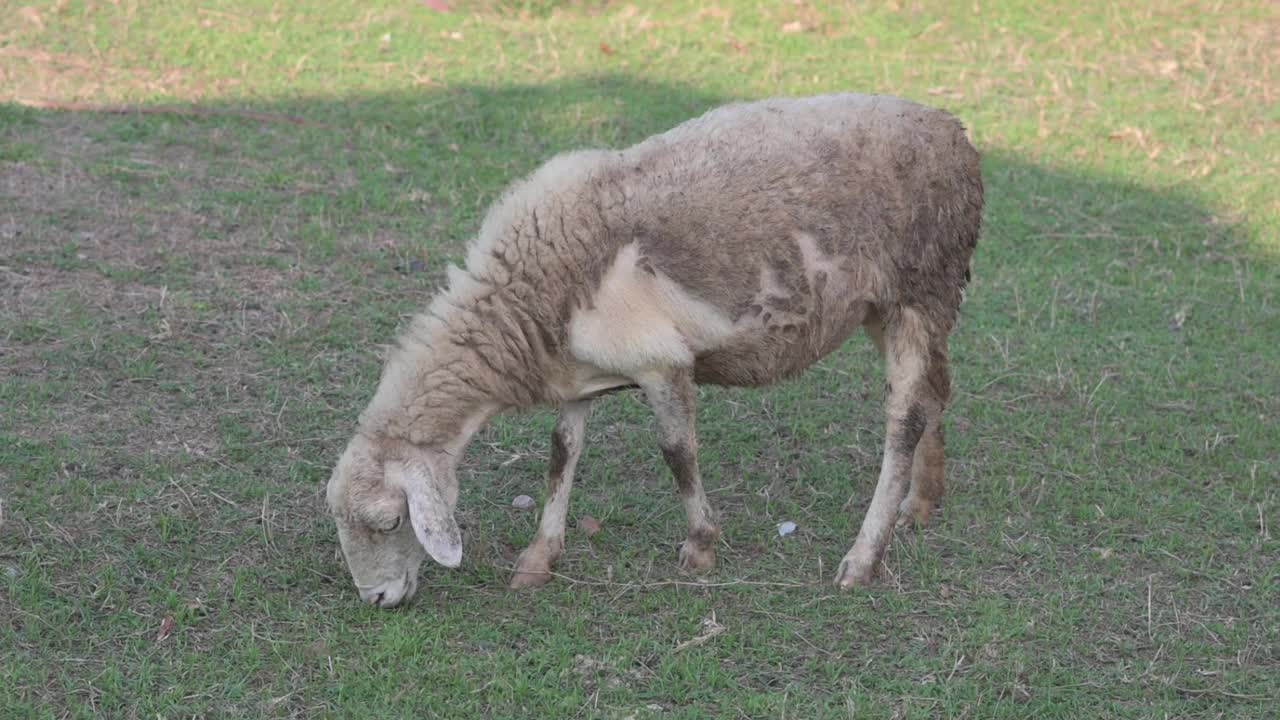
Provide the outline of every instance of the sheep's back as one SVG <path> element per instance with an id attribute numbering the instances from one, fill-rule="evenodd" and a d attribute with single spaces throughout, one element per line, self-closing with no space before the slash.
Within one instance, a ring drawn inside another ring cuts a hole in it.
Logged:
<path id="1" fill-rule="evenodd" d="M 803 259 L 795 237 L 802 233 L 815 239 L 821 251 L 880 277 L 875 299 L 939 308 L 939 321 L 951 325 L 945 307 L 957 305 L 977 236 L 982 194 L 978 158 L 958 121 L 948 114 L 896 98 L 882 96 L 840 95 L 800 99 L 783 99 L 725 106 L 620 153 L 613 163 L 627 203 L 627 234 L 639 241 L 653 265 L 685 287 L 737 317 L 748 311 L 759 288 L 760 267 L 770 267 L 782 282 L 795 286 L 804 285 Z"/>

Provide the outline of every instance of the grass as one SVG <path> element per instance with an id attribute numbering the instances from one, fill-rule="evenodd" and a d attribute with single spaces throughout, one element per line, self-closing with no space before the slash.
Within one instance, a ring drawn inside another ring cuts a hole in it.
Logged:
<path id="1" fill-rule="evenodd" d="M 847 4 L 484 2 L 441 13 L 422 3 L 251 2 L 30 3 L 0 33 L 0 702 L 5 717 L 1271 717 L 1280 691 L 1280 313 L 1280 50 L 1277 7 L 1264 3 L 1158 5 L 900 2 Z M 952 341 L 957 395 L 949 411 L 949 497 L 933 527 L 896 536 L 882 581 L 872 590 L 839 595 L 828 583 L 869 499 L 881 444 L 880 373 L 867 342 L 856 340 L 798 381 L 763 391 L 703 390 L 699 425 L 706 482 L 726 528 L 718 571 L 697 581 L 674 567 L 684 520 L 640 400 L 624 395 L 597 404 L 571 512 L 600 518 L 605 530 L 591 539 L 571 528 L 560 580 L 535 595 L 503 590 L 512 560 L 533 533 L 537 515 L 509 508 L 515 494 L 539 496 L 553 418 L 549 411 L 499 420 L 475 441 L 462 469 L 466 557 L 460 570 L 425 569 L 418 598 L 403 611 L 379 612 L 360 604 L 338 559 L 322 496 L 329 470 L 378 378 L 379 349 L 430 296 L 503 185 L 564 148 L 628 144 L 730 99 L 842 89 L 895 93 L 948 108 L 963 119 L 984 156 L 989 205 L 964 318 Z M 773 527 L 788 518 L 800 531 L 780 540 Z M 106 112 L 115 105 L 195 111 Z"/>

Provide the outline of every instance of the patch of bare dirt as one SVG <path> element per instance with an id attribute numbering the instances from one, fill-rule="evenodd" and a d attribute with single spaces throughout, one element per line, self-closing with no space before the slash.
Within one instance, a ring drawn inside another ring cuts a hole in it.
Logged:
<path id="1" fill-rule="evenodd" d="M 220 548 L 201 558 L 182 585 L 193 601 L 229 595 L 236 571 L 316 549 L 299 546 L 325 514 L 315 487 L 289 483 L 291 466 L 328 464 L 332 437 L 290 426 L 291 418 L 354 414 L 358 408 L 333 407 L 347 376 L 317 382 L 291 362 L 301 353 L 310 362 L 330 364 L 345 351 L 327 346 L 322 332 L 332 316 L 369 295 L 368 289 L 304 259 L 295 244 L 301 220 L 292 210 L 252 214 L 218 202 L 210 191 L 217 183 L 236 182 L 190 146 L 105 139 L 107 119 L 91 115 L 47 115 L 27 128 L 0 128 L 0 141 L 22 141 L 41 150 L 32 160 L 0 162 L 0 378 L 14 383 L 15 396 L 0 415 L 0 432 L 59 452 L 49 468 L 22 467 L 24 481 L 0 468 L 0 483 L 10 504 L 4 546 L 25 549 L 55 544 L 74 551 L 46 570 L 51 589 L 69 596 L 92 596 L 107 611 L 127 608 L 141 616 L 157 612 L 140 576 L 123 577 L 114 592 L 94 585 L 105 567 L 130 567 L 129 552 L 143 546 L 159 556 L 177 540 Z M 229 473 L 252 476 L 266 471 L 267 497 L 252 497 L 253 481 L 227 486 L 218 479 Z M 226 521 L 201 531 L 202 541 L 183 534 L 220 514 Z M 305 279 L 319 279 L 315 290 L 298 289 Z M 286 362 L 282 345 L 295 347 Z"/>
<path id="2" fill-rule="evenodd" d="M 282 370 L 263 366 L 263 354 L 279 343 L 321 327 L 347 302 L 367 291 L 303 261 L 293 243 L 301 219 L 286 212 L 256 218 L 207 200 L 210 183 L 222 181 L 190 147 L 130 143 L 124 179 L 110 174 L 121 153 L 107 154 L 106 142 L 93 138 L 101 119 L 90 116 L 51 116 L 24 132 L 46 152 L 36 161 L 0 163 L 0 366 L 4 374 L 57 390 L 42 406 L 21 408 L 10 429 L 20 436 L 45 440 L 64 435 L 91 447 L 108 447 L 127 452 L 208 457 L 219 452 L 219 418 L 232 414 L 261 438 L 279 435 L 281 403 L 263 400 L 268 393 L 305 402 L 317 389 L 292 387 Z M 300 300 L 299 281 L 319 278 L 323 287 Z"/>

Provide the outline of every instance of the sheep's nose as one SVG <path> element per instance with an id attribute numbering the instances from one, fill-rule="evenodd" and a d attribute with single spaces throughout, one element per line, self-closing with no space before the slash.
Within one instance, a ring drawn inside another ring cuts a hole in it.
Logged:
<path id="1" fill-rule="evenodd" d="M 369 604 L 376 606 L 383 606 L 384 602 L 388 597 L 388 590 L 390 589 L 386 583 L 375 587 L 366 589 L 360 587 L 359 594 L 362 600 Z"/>
<path id="2" fill-rule="evenodd" d="M 366 602 L 377 607 L 384 608 L 394 607 L 406 600 L 412 595 L 415 588 L 411 578 L 407 575 L 400 579 L 387 582 L 371 587 L 358 587 L 360 598 Z"/>

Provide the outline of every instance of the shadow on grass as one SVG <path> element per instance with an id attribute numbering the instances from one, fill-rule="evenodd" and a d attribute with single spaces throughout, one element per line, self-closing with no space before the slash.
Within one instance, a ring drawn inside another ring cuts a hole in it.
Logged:
<path id="1" fill-rule="evenodd" d="M 387 342 L 399 320 L 424 304 L 443 267 L 438 255 L 456 259 L 486 207 L 504 186 L 559 151 L 585 146 L 625 146 L 728 101 L 690 86 L 677 86 L 609 74 L 528 86 L 462 88 L 204 107 L 204 117 L 163 113 L 126 115 L 1 108 L 11 149 L 1 171 L 0 212 L 8 212 L 7 244 L 0 257 L 12 277 L 40 276 L 40 283 L 7 283 L 2 332 L 26 347 L 11 375 L 9 392 L 30 406 L 63 405 L 72 414 L 85 399 L 73 393 L 41 393 L 58 372 L 33 360 L 61 343 L 69 322 L 112 334 L 131 353 L 158 344 L 154 363 L 140 367 L 106 363 L 98 376 L 126 373 L 161 384 L 226 353 L 244 351 L 242 374 L 266 365 L 277 370 L 272 383 L 300 389 L 313 382 L 339 385 L 334 404 L 297 416 L 290 431 L 268 416 L 237 424 L 210 422 L 198 402 L 176 411 L 197 416 L 174 427 L 203 427 L 214 460 L 256 466 L 249 474 L 273 484 L 285 479 L 268 468 L 307 466 L 285 474 L 311 487 L 323 477 L 349 423 L 376 377 L 374 346 Z M 1065 342 L 1097 365 L 1121 334 L 1172 352 L 1193 336 L 1202 344 L 1221 341 L 1248 321 L 1206 305 L 1222 294 L 1252 295 L 1275 272 L 1268 259 L 1247 250 L 1242 233 L 1189 193 L 1155 190 L 1083 171 L 1030 163 L 1000 148 L 984 148 L 987 215 L 975 262 L 977 278 L 956 337 L 958 360 L 974 360 L 973 388 L 1001 368 L 984 366 L 989 337 L 1003 339 L 1004 369 L 1045 371 Z M 200 337 L 200 358 L 193 360 L 180 335 L 161 344 L 148 309 L 89 302 L 84 317 L 68 317 L 58 305 L 87 274 L 105 282 L 192 290 L 193 318 L 205 309 L 263 320 L 283 312 L 288 320 L 257 332 Z M 99 158 L 77 181 L 56 186 L 52 177 L 22 170 L 49 156 L 74 163 L 80 150 Z M 134 199 L 136 211 L 100 233 L 103 215 L 75 204 L 95 192 Z M 331 377 L 288 370 L 323 352 L 354 361 L 354 369 Z M 71 424 L 70 437 L 109 447 L 121 428 Z M 116 250 L 85 262 L 94 233 L 116 237 Z M 403 275 L 407 257 L 424 256 L 424 278 Z M 212 276 L 231 279 L 221 295 L 199 292 Z M 1205 306 L 1184 330 L 1176 314 L 1187 305 Z M 17 430 L 21 411 L 5 432 L 52 441 L 58 436 Z M 272 274 L 290 275 L 284 291 L 271 296 Z M 285 450 L 263 439 L 310 438 Z M 350 238 L 373 236 L 383 257 Z M 245 400 L 245 416 L 262 416 L 258 401 Z M 113 310 L 146 318 L 150 324 L 113 318 Z M 76 387 L 77 381 L 59 376 L 57 388 Z M 17 295 L 34 314 L 19 317 Z M 1261 338 L 1244 352 L 1264 352 Z M 291 391 L 273 386 L 272 399 Z M 18 478 L 39 482 L 20 468 Z"/>
<path id="2" fill-rule="evenodd" d="M 357 166 L 360 185 L 334 188 L 339 198 L 377 211 L 380 196 L 399 187 L 452 190 L 463 211 L 456 219 L 475 220 L 501 188 L 558 152 L 581 147 L 624 147 L 735 98 L 710 95 L 691 85 L 672 85 L 614 74 L 566 79 L 545 84 L 492 87 L 467 86 L 337 98 L 300 98 L 232 105 L 205 104 L 194 114 L 84 114 L 89 122 L 104 126 L 98 139 L 143 147 L 151 141 L 186 145 L 214 160 L 245 161 L 249 172 L 243 197 L 289 189 L 288 178 L 254 176 L 261 163 L 277 160 L 268 154 L 285 135 L 296 160 L 317 167 Z M 1220 217 L 1192 192 L 1176 189 L 1154 190 L 1082 169 L 1029 162 L 1001 148 L 982 148 L 989 209 L 981 253 L 1014 248 L 1035 270 L 1045 267 L 1034 258 L 1043 253 L 1090 254 L 1103 258 L 1169 250 L 1184 259 L 1204 252 L 1250 252 L 1230 218 Z M 52 111 L 0 107 L 7 124 L 20 126 Z M 29 141 L 11 143 L 0 160 L 18 164 L 39 152 Z M 191 131 L 189 138 L 173 132 L 158 138 L 161 127 L 172 123 Z M 202 130 L 220 129 L 214 142 L 201 148 Z M 464 224 L 450 229 L 456 241 L 475 229 Z M 456 196 L 463 189 L 474 191 L 470 197 Z"/>
<path id="3" fill-rule="evenodd" d="M 10 302 L 1 320 L 9 337 L 56 344 L 62 321 L 48 304 L 83 278 L 76 270 L 101 273 L 109 281 L 197 289 L 210 270 L 248 265 L 265 271 L 233 277 L 250 296 L 274 269 L 322 279 L 292 278 L 294 291 L 317 298 L 289 308 L 324 321 L 282 352 L 365 350 L 363 387 L 369 385 L 374 359 L 366 346 L 387 341 L 397 319 L 422 306 L 442 267 L 439 254 L 455 259 L 490 201 L 509 183 L 559 151 L 586 146 L 626 146 L 729 100 L 689 87 L 606 74 L 530 86 L 466 87 L 340 98 L 302 98 L 242 105 L 204 106 L 207 115 L 66 113 L 1 107 L 10 149 L 4 163 L 0 210 L 9 212 L 6 246 L 0 257 L 11 275 L 41 274 L 40 284 L 6 284 L 13 294 L 31 289 L 36 318 L 19 318 Z M 983 148 L 988 210 L 976 259 L 977 278 L 957 341 L 1010 332 L 1051 333 L 1102 352 L 1116 333 L 1150 334 L 1161 347 L 1180 307 L 1210 302 L 1219 293 L 1250 295 L 1276 274 L 1272 262 L 1246 246 L 1243 233 L 1187 191 L 1158 191 L 1084 171 L 1032 163 L 999 148 Z M 137 212 L 106 231 L 125 251 L 80 262 L 103 216 L 75 203 L 94 190 L 136 199 Z M 23 171 L 48 155 L 73 164 L 81 149 L 99 161 L 60 192 L 50 176 Z M 307 453 L 326 458 L 335 450 L 333 434 L 320 431 L 355 408 L 332 409 L 305 424 L 327 440 Z M 404 258 L 426 254 L 427 283 L 389 271 L 410 266 Z M 350 238 L 378 237 L 379 250 L 392 246 L 396 257 L 382 261 Z M 16 374 L 21 384 L 46 382 L 48 374 L 28 369 Z M 1196 323 L 1184 332 L 1211 342 L 1221 334 Z M 324 293 L 316 282 L 346 282 L 343 293 Z M 340 317 L 346 308 L 369 320 L 358 327 Z M 182 363 L 142 369 L 160 378 Z M 103 324 L 110 324 L 110 307 L 89 310 Z M 124 334 L 145 346 L 139 327 L 125 327 Z M 178 237 L 176 227 L 192 225 L 201 232 Z M 266 316 L 273 309 L 252 301 L 252 310 Z M 169 210 L 170 201 L 185 207 L 177 218 Z M 284 365 L 298 358 L 257 358 Z M 268 448 L 236 459 L 261 458 Z M 1227 312 L 1204 309 L 1205 319 Z M 236 444 L 226 430 L 220 444 Z M 41 135 L 50 123 L 61 130 Z"/>
<path id="4" fill-rule="evenodd" d="M 0 107 L 0 239 L 0 338 L 0 400 L 11 410 L 0 424 L 6 519 L 0 561 L 21 567 L 13 596 L 28 614 L 52 613 L 48 629 L 29 623 L 25 641 L 37 650 L 59 646 L 59 636 L 99 634 L 96 588 L 114 583 L 109 600 L 135 614 L 105 622 L 128 640 L 101 646 L 130 662 L 178 662 L 146 641 L 155 631 L 133 625 L 193 596 L 243 625 L 349 606 L 352 596 L 332 552 L 332 530 L 320 507 L 319 490 L 378 374 L 377 345 L 388 341 L 400 318 L 424 305 L 441 268 L 438 255 L 456 256 L 501 188 L 557 152 L 583 146 L 625 146 L 724 102 L 697 89 L 611 75 L 516 87 L 465 88 L 208 107 L 212 116 L 76 114 Z M 1249 376 L 1280 378 L 1264 328 L 1275 319 L 1248 304 L 1275 291 L 1275 261 L 1246 246 L 1243 233 L 1188 191 L 1151 189 L 1086 171 L 1035 163 L 998 148 L 984 148 L 988 208 L 974 285 L 953 347 L 961 391 L 951 411 L 956 504 L 975 534 L 1026 511 L 1037 477 L 1063 472 L 1102 478 L 1129 453 L 1143 458 L 1129 473 L 1174 478 L 1136 491 L 1133 484 L 1081 481 L 1086 493 L 1038 497 L 1031 525 L 1106 511 L 1114 528 L 1158 522 L 1192 535 L 1206 514 L 1233 528 L 1235 494 L 1175 513 L 1153 495 L 1203 499 L 1173 484 L 1183 474 L 1220 478 L 1276 447 L 1251 419 L 1250 387 L 1273 412 L 1276 396 Z M 869 498 L 874 468 L 846 454 L 828 471 L 759 500 L 760 487 L 825 464 L 831 426 L 880 424 L 875 401 L 824 409 L 821 400 L 845 381 L 815 374 L 755 398 L 781 397 L 776 407 L 732 417 L 713 395 L 701 418 L 704 449 L 726 441 L 742 426 L 766 427 L 749 448 L 741 488 L 709 466 L 730 535 L 749 536 L 770 512 L 810 513 L 816 552 L 834 560 L 846 547 L 848 521 L 832 498 Z M 492 500 L 539 488 L 546 432 L 504 421 L 473 444 L 461 510 L 470 536 L 464 571 L 438 580 L 455 593 L 495 583 L 533 527 Z M 604 434 L 590 461 L 599 477 L 628 478 L 644 467 L 645 482 L 609 481 L 579 491 L 587 505 L 640 508 L 634 531 L 600 539 L 607 553 L 674 540 L 679 521 L 641 416 L 616 406 L 601 411 L 600 425 L 626 430 Z M 797 572 L 755 552 L 730 549 L 723 561 L 741 570 Z M 992 568 L 982 549 L 951 543 L 948 560 L 980 577 Z M 1184 385 L 1197 380 L 1224 391 L 1184 412 Z M 1074 543 L 1092 541 L 1082 520 L 1037 530 Z M 603 578 L 611 560 L 579 553 L 571 574 Z M 502 595 L 475 599 L 499 617 L 534 611 Z M 1223 532 L 1214 556 L 1249 564 L 1248 547 Z M 1235 455 L 1223 459 L 1198 444 L 1213 433 L 1234 438 Z M 1116 579 L 1149 577 L 1160 556 L 1148 553 L 1143 568 L 1112 567 Z M 54 681 L 45 699 L 62 706 L 74 682 Z M 302 119 L 302 124 L 236 117 L 238 111 Z M 196 535 L 201 522 L 229 528 L 226 534 Z M 327 683 L 324 673 L 305 669 L 304 683 Z M 424 274 L 404 260 L 426 254 Z M 61 549 L 69 546 L 97 548 L 91 557 Z M 847 378 L 848 359 L 830 363 Z M 1146 492 L 1129 506 L 1114 500 Z"/>

